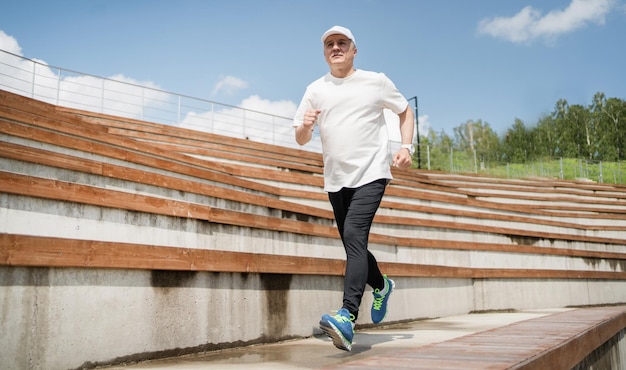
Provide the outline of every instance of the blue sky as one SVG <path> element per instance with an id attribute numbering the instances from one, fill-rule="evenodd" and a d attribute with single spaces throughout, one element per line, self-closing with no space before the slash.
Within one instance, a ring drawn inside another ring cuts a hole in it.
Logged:
<path id="1" fill-rule="evenodd" d="M 214 1 L 168 0 L 12 1 L 4 0 L 0 14 L 0 48 L 62 68 L 104 77 L 122 75 L 141 83 L 151 83 L 163 90 L 285 116 L 292 116 L 307 84 L 329 71 L 323 57 L 320 35 L 335 24 L 349 27 L 356 37 L 358 52 L 355 62 L 357 68 L 382 72 L 388 75 L 407 99 L 418 95 L 421 132 L 428 128 L 452 134 L 453 128 L 469 120 L 483 119 L 500 135 L 518 118 L 533 126 L 541 116 L 550 113 L 558 99 L 566 99 L 569 104 L 589 105 L 594 94 L 600 90 L 610 97 L 626 99 L 626 3 L 622 0 L 444 0 L 440 1 L 398 0 L 230 0 Z"/>

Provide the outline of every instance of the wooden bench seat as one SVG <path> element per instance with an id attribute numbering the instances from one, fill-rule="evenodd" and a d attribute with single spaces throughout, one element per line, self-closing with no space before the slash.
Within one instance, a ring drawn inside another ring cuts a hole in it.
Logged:
<path id="1" fill-rule="evenodd" d="M 626 306 L 581 308 L 515 323 L 502 327 L 412 349 L 350 362 L 335 367 L 331 369 L 368 369 L 465 370 L 513 369 L 522 370 L 568 370 L 573 368 L 603 344 L 626 329 Z"/>

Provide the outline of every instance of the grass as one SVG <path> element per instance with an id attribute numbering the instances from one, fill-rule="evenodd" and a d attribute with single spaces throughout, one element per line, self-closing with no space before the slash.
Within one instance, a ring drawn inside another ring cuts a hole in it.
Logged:
<path id="1" fill-rule="evenodd" d="M 432 161 L 430 169 L 452 172 L 476 173 L 489 176 L 504 178 L 547 178 L 590 181 L 603 183 L 626 184 L 626 162 L 602 162 L 571 158 L 537 160 L 529 163 L 482 163 L 474 164 L 474 159 L 464 153 L 455 152 L 451 162 L 449 157 L 447 160 Z M 422 168 L 427 168 L 427 164 L 422 161 Z"/>

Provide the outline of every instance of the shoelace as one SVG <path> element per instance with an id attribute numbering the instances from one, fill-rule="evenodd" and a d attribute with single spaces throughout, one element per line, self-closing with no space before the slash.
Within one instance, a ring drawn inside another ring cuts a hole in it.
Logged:
<path id="1" fill-rule="evenodd" d="M 352 322 L 355 318 L 353 314 L 350 314 L 350 317 L 347 317 L 340 315 L 338 312 L 335 316 L 334 314 L 334 319 L 341 323 L 350 322 Z"/>
<path id="2" fill-rule="evenodd" d="M 378 295 L 380 294 L 380 290 L 378 289 L 375 290 L 376 297 L 374 298 L 373 305 L 374 310 L 380 310 L 384 300 L 385 296 L 383 295 Z"/>

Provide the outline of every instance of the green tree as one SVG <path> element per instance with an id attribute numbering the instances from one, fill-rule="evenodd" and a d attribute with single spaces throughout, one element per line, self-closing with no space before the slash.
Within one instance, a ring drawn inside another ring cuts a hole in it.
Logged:
<path id="1" fill-rule="evenodd" d="M 557 102 L 552 116 L 556 131 L 558 134 L 556 143 L 557 145 L 555 150 L 557 155 L 565 157 L 576 158 L 585 158 L 592 159 L 594 154 L 593 145 L 591 140 L 593 135 L 594 129 L 589 110 L 580 105 L 569 106 L 566 100 L 562 99 Z"/>
<path id="2" fill-rule="evenodd" d="M 475 157 L 481 164 L 481 168 L 485 163 L 496 162 L 500 159 L 499 147 L 500 149 L 499 139 L 497 135 L 491 128 L 489 124 L 480 120 L 475 121 L 469 120 L 453 129 L 454 131 L 457 149 L 466 153 L 469 158 Z"/>
<path id="3" fill-rule="evenodd" d="M 607 99 L 603 93 L 598 92 L 594 95 L 593 102 L 591 106 L 591 113 L 597 125 L 597 129 L 596 133 L 597 137 L 597 150 L 599 159 L 618 161 L 624 158 L 626 151 L 626 102 L 620 99 L 614 98 Z"/>
<path id="4" fill-rule="evenodd" d="M 570 106 L 566 116 L 567 128 L 564 132 L 568 137 L 568 141 L 572 144 L 570 146 L 574 151 L 569 155 L 579 158 L 593 159 L 593 146 L 591 140 L 593 128 L 591 122 L 589 110 L 579 104 Z"/>
<path id="5" fill-rule="evenodd" d="M 449 171 L 453 170 L 450 165 L 450 152 L 454 147 L 454 143 L 451 137 L 446 134 L 443 130 L 439 133 L 431 130 L 428 136 L 424 141 L 430 144 L 430 166 L 431 170 Z"/>
<path id="6" fill-rule="evenodd" d="M 468 120 L 454 129 L 453 139 L 443 131 L 436 133 L 432 130 L 422 140 L 424 161 L 427 146 L 430 153 L 430 168 L 435 170 L 450 171 L 470 171 L 477 169 L 489 168 L 491 173 L 499 173 L 496 167 L 503 162 L 514 163 L 527 163 L 531 161 L 543 161 L 547 158 L 570 158 L 590 160 L 589 165 L 597 164 L 597 160 L 606 161 L 623 161 L 626 156 L 626 101 L 616 98 L 607 98 L 603 93 L 598 92 L 589 106 L 571 105 L 563 98 L 557 101 L 551 114 L 541 117 L 534 126 L 528 126 L 521 120 L 516 118 L 512 125 L 501 138 L 493 131 L 488 123 L 481 120 Z M 623 173 L 618 162 L 616 169 L 618 174 Z M 579 173 L 583 171 L 583 162 L 577 161 L 580 165 Z"/>
<path id="7" fill-rule="evenodd" d="M 553 157 L 557 156 L 558 136 L 558 132 L 555 124 L 551 116 L 543 116 L 539 121 L 537 125 L 531 132 L 532 141 L 534 144 L 534 158 Z"/>
<path id="8" fill-rule="evenodd" d="M 507 130 L 503 142 L 503 151 L 506 161 L 516 163 L 525 163 L 528 159 L 530 151 L 531 136 L 529 131 L 525 126 L 523 121 L 517 118 L 516 117 L 513 127 Z"/>

